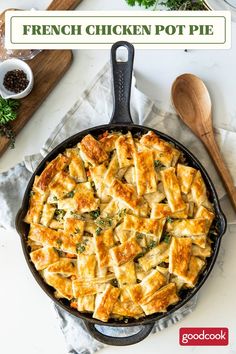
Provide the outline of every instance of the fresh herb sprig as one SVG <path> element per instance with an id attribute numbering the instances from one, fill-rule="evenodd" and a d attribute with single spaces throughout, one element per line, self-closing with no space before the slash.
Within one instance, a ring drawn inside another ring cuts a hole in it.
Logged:
<path id="1" fill-rule="evenodd" d="M 161 5 L 163 5 L 172 11 L 177 10 L 186 11 L 188 10 L 193 11 L 202 10 L 206 10 L 203 0 L 167 0 L 161 3 Z"/>
<path id="2" fill-rule="evenodd" d="M 155 0 L 126 0 L 128 4 L 128 5 L 133 6 L 137 5 L 142 6 L 146 8 L 154 7 L 157 3 L 159 1 Z"/>
<path id="3" fill-rule="evenodd" d="M 178 10 L 206 10 L 203 0 L 167 0 L 163 1 L 155 0 L 126 0 L 127 4 L 131 6 L 139 5 L 147 9 L 151 9 L 155 10 L 158 4 L 164 6 L 169 10 L 173 10 L 171 11 Z"/>
<path id="4" fill-rule="evenodd" d="M 12 150 L 15 146 L 15 135 L 11 128 L 8 124 L 4 125 L 0 124 L 0 136 L 2 137 L 6 137 L 10 142 L 10 147 Z"/>
<path id="5" fill-rule="evenodd" d="M 16 119 L 17 115 L 17 110 L 20 104 L 19 101 L 12 99 L 5 99 L 0 96 L 0 136 L 5 137 L 10 140 L 10 148 L 14 148 L 15 140 L 15 135 L 10 125 L 10 122 Z"/>
<path id="6" fill-rule="evenodd" d="M 2 124 L 4 125 L 15 119 L 17 115 L 17 110 L 19 106 L 19 101 L 11 99 L 5 99 L 1 97 L 0 98 L 0 124 Z"/>

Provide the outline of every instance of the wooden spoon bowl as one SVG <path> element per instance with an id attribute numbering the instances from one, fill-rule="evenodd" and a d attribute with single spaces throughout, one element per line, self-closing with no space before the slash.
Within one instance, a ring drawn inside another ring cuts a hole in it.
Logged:
<path id="1" fill-rule="evenodd" d="M 183 74 L 174 81 L 171 91 L 172 99 L 173 104 L 177 113 L 183 121 L 201 140 L 204 144 L 212 158 L 225 186 L 233 206 L 236 211 L 236 189 L 233 180 L 225 163 L 215 139 L 212 124 L 212 107 L 210 95 L 203 81 L 193 74 Z"/>

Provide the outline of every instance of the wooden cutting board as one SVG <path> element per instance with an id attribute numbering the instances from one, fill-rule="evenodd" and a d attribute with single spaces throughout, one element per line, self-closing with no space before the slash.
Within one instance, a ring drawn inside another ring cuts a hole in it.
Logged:
<path id="1" fill-rule="evenodd" d="M 17 118 L 10 124 L 16 136 L 34 114 L 34 113 L 61 79 L 72 63 L 73 55 L 71 50 L 46 50 L 41 52 L 31 60 L 27 61 L 33 71 L 34 77 L 34 87 L 30 94 L 26 97 L 20 100 L 20 107 L 18 111 Z M 54 0 L 49 4 L 48 10 L 73 10 L 82 0 Z M 0 156 L 4 153 L 9 145 L 9 140 L 4 137 L 0 137 Z M 0 15 L 0 24 L 2 19 L 4 23 L 4 13 Z M 17 140 L 16 142 L 16 150 L 17 148 Z"/>

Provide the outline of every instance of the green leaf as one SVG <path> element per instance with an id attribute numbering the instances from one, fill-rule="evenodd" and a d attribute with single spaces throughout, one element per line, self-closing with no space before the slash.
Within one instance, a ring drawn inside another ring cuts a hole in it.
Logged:
<path id="1" fill-rule="evenodd" d="M 13 149 L 15 144 L 15 135 L 9 123 L 15 119 L 16 119 L 17 115 L 17 110 L 20 104 L 19 101 L 11 99 L 3 99 L 0 95 L 0 136 L 5 137 L 10 141 L 10 148 Z"/>
<path id="2" fill-rule="evenodd" d="M 79 253 L 83 253 L 85 251 L 85 247 L 82 243 L 78 242 L 76 245 L 76 252 Z"/>
<path id="3" fill-rule="evenodd" d="M 146 8 L 154 7 L 157 3 L 159 1 L 155 0 L 127 0 L 125 1 L 129 4 L 127 5 L 133 6 L 137 5 L 142 6 Z"/>
<path id="4" fill-rule="evenodd" d="M 139 240 L 143 239 L 145 235 L 141 233 L 137 233 L 136 236 L 137 239 Z"/>
<path id="5" fill-rule="evenodd" d="M 164 5 L 166 7 L 170 10 L 174 11 L 175 10 L 181 10 L 185 11 L 190 10 L 206 10 L 206 8 L 202 0 L 168 0 L 161 2 L 160 5 Z"/>
<path id="6" fill-rule="evenodd" d="M 119 218 L 123 218 L 126 214 L 127 213 L 127 209 L 125 208 L 126 209 L 121 209 L 118 213 Z"/>
<path id="7" fill-rule="evenodd" d="M 69 198 L 73 198 L 73 197 L 75 193 L 75 191 L 70 191 L 72 192 L 66 193 L 68 194 L 64 197 Z"/>
<path id="8" fill-rule="evenodd" d="M 57 221 L 61 221 L 66 213 L 66 211 L 62 209 L 56 209 L 54 213 L 54 217 Z"/>
<path id="9" fill-rule="evenodd" d="M 102 230 L 103 229 L 99 227 L 95 229 L 97 230 L 95 231 L 96 235 L 100 235 L 100 234 Z"/>
<path id="10" fill-rule="evenodd" d="M 173 219 L 169 216 L 167 216 L 166 221 L 170 223 L 174 222 L 173 221 Z"/>
<path id="11" fill-rule="evenodd" d="M 16 112 L 20 104 L 19 101 L 11 99 L 5 99 L 1 97 L 0 98 L 0 124 L 3 125 L 4 125 L 15 119 L 16 119 L 17 113 L 18 112 Z"/>
<path id="12" fill-rule="evenodd" d="M 157 247 L 157 242 L 153 240 L 148 244 L 147 249 L 148 247 L 148 251 L 149 250 L 153 249 L 156 245 Z"/>
<path id="13" fill-rule="evenodd" d="M 101 218 L 101 217 L 94 222 L 99 226 L 103 228 L 108 228 L 112 226 L 112 219 L 108 216 L 104 218 Z"/>
<path id="14" fill-rule="evenodd" d="M 139 5 L 147 9 L 150 8 L 155 9 L 157 5 L 157 4 L 164 5 L 167 9 L 172 10 L 206 10 L 203 0 L 168 0 L 160 2 L 158 1 L 160 0 L 126 0 L 127 4 L 131 6 Z"/>
<path id="15" fill-rule="evenodd" d="M 89 213 L 90 215 L 94 220 L 98 218 L 100 214 L 100 210 L 98 209 L 94 211 L 92 211 Z"/>
<path id="16" fill-rule="evenodd" d="M 170 234 L 167 233 L 163 235 L 163 240 L 165 243 L 169 243 L 171 238 Z"/>

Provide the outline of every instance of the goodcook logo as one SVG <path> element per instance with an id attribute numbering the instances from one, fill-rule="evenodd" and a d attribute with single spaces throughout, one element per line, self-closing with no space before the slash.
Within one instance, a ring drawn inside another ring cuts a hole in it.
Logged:
<path id="1" fill-rule="evenodd" d="M 227 346 L 229 341 L 228 338 L 228 328 L 216 327 L 199 327 L 195 328 L 180 328 L 179 333 L 179 344 L 182 346 Z"/>

